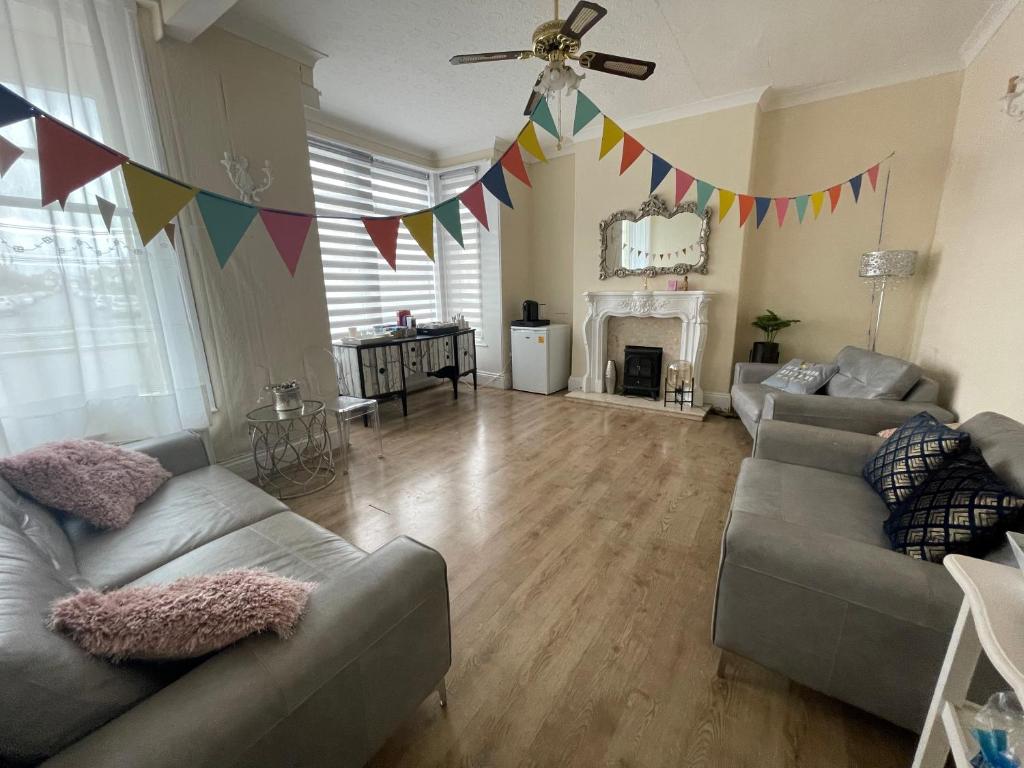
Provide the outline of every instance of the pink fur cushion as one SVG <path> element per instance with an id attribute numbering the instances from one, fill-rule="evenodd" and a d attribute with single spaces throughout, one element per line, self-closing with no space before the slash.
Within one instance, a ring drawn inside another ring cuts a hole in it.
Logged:
<path id="1" fill-rule="evenodd" d="M 197 657 L 223 648 L 253 633 L 272 631 L 282 638 L 290 637 L 304 611 L 315 583 L 303 582 L 255 569 L 234 569 L 211 574 L 184 578 L 165 585 L 130 586 L 103 593 L 88 589 L 57 601 L 52 606 L 50 628 L 67 634 L 90 654 L 114 659 L 170 660 Z"/>
<path id="2" fill-rule="evenodd" d="M 43 504 L 83 519 L 99 528 L 120 528 L 128 523 L 136 507 L 155 492 L 171 475 L 153 458 L 142 453 L 91 440 L 70 440 L 62 442 L 49 443 L 13 456 L 0 459 L 0 475 L 18 490 Z"/>

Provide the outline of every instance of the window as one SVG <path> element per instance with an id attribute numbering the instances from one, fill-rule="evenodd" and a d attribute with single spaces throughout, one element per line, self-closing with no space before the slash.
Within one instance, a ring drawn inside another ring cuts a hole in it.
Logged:
<path id="1" fill-rule="evenodd" d="M 331 334 L 338 341 L 352 327 L 362 328 L 395 322 L 398 309 L 410 309 L 418 322 L 437 321 L 461 312 L 475 328 L 481 325 L 480 229 L 474 217 L 462 207 L 461 220 L 465 248 L 461 248 L 439 224 L 435 225 L 435 263 L 429 259 L 403 226 L 399 228 L 396 271 L 381 258 L 359 218 L 329 218 L 341 216 L 382 216 L 403 214 L 427 208 L 464 190 L 479 177 L 475 166 L 440 172 L 429 171 L 375 156 L 310 135 L 309 140 L 310 159 L 326 291 Z"/>

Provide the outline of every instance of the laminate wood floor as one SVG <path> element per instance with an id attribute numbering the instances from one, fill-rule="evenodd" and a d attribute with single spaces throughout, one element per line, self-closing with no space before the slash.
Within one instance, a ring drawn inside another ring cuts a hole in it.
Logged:
<path id="1" fill-rule="evenodd" d="M 463 390 L 459 402 L 452 401 L 450 386 L 413 394 L 405 420 L 394 403 L 383 406 L 386 460 L 376 459 L 370 430 L 353 429 L 352 471 L 323 492 L 291 502 L 295 509 L 370 552 L 402 533 L 440 550 L 449 565 L 453 649 L 446 711 L 431 696 L 373 759 L 371 766 L 664 766 L 698 768 L 844 767 L 903 768 L 911 763 L 914 735 L 800 686 L 747 661 L 730 656 L 725 679 L 716 678 L 717 650 L 712 646 L 710 625 L 721 534 L 739 464 L 752 445 L 739 421 L 714 416 L 699 424 L 578 403 L 564 398 L 490 389 Z"/>

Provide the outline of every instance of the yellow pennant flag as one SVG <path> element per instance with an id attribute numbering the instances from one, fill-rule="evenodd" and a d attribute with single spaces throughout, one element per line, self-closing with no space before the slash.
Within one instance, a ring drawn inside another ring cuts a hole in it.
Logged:
<path id="1" fill-rule="evenodd" d="M 184 206 L 196 196 L 198 190 L 126 161 L 121 166 L 136 223 L 144 244 L 148 244 L 178 213 Z"/>
<path id="2" fill-rule="evenodd" d="M 534 123 L 530 121 L 521 132 L 518 139 L 520 146 L 540 161 L 546 162 L 546 157 L 543 152 L 541 147 L 534 127 Z"/>
<path id="3" fill-rule="evenodd" d="M 733 204 L 736 196 L 734 192 L 720 188 L 718 188 L 720 208 L 719 209 L 719 222 L 721 223 L 727 215 Z"/>
<path id="4" fill-rule="evenodd" d="M 604 120 L 599 158 L 601 159 L 616 146 L 623 139 L 624 133 L 623 129 L 605 115 Z"/>
<path id="5" fill-rule="evenodd" d="M 815 219 L 817 219 L 822 208 L 825 193 L 822 191 L 821 191 L 810 194 L 813 213 Z"/>
<path id="6" fill-rule="evenodd" d="M 430 259 L 434 261 L 434 249 L 433 226 L 434 216 L 430 209 L 401 218 L 406 228 Z"/>

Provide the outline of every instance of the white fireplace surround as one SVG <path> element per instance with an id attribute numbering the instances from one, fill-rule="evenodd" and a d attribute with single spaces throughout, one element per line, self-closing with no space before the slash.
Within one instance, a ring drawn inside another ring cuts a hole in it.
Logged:
<path id="1" fill-rule="evenodd" d="M 601 291 L 584 293 L 587 309 L 583 325 L 583 333 L 586 361 L 586 369 L 581 388 L 584 393 L 602 393 L 604 388 L 604 371 L 607 360 L 607 330 L 609 317 L 633 317 L 678 318 L 681 322 L 680 347 L 677 359 L 692 362 L 694 379 L 693 406 L 703 406 L 704 398 L 701 383 L 701 365 L 708 332 L 708 308 L 714 293 L 703 291 Z"/>

